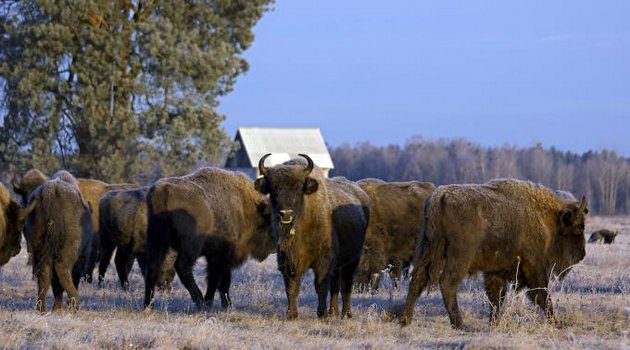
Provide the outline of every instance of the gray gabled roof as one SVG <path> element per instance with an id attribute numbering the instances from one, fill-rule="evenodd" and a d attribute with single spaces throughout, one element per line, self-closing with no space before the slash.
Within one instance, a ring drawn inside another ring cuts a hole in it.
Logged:
<path id="1" fill-rule="evenodd" d="M 270 166 L 281 163 L 295 157 L 300 153 L 306 154 L 311 157 L 317 166 L 330 169 L 335 168 L 322 136 L 319 128 L 272 128 L 250 127 L 240 127 L 237 133 L 237 140 L 240 136 L 242 143 L 241 147 L 245 149 L 251 167 L 257 167 L 259 159 L 264 155 L 272 152 L 272 156 L 267 159 L 266 164 Z"/>

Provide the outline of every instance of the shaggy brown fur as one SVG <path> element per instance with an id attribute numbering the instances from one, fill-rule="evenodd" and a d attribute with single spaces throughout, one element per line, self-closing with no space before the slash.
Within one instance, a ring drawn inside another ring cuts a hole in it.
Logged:
<path id="1" fill-rule="evenodd" d="M 24 220 L 24 213 L 20 205 L 11 199 L 9 192 L 2 183 L 0 186 L 0 266 L 6 264 L 12 257 L 17 255 L 21 249 L 20 245 L 21 239 L 21 232 Z"/>
<path id="2" fill-rule="evenodd" d="M 231 280 L 231 269 L 240 265 L 251 256 L 261 261 L 274 251 L 275 244 L 270 234 L 269 204 L 254 188 L 251 180 L 241 173 L 232 172 L 216 168 L 203 168 L 186 176 L 161 179 L 152 186 L 147 196 L 149 212 L 147 240 L 147 272 L 145 282 L 145 307 L 150 307 L 159 272 L 169 248 L 173 249 L 177 254 L 175 269 L 180 280 L 187 289 L 196 305 L 201 308 L 212 306 L 216 289 L 219 289 L 222 306 L 227 308 L 230 304 L 229 291 Z M 199 256 L 204 256 L 207 261 L 207 291 L 204 297 L 193 277 L 192 269 Z"/>
<path id="3" fill-rule="evenodd" d="M 85 272 L 85 266 L 90 253 L 92 236 L 93 236 L 90 217 L 90 211 L 79 190 L 69 173 L 65 172 L 60 172 L 33 191 L 29 196 L 24 235 L 30 248 L 33 269 L 33 273 L 37 279 L 38 286 L 37 309 L 44 313 L 46 309 L 46 303 L 45 298 L 52 281 L 54 299 L 54 310 L 60 309 L 62 305 L 62 297 L 64 290 L 68 296 L 70 308 L 75 311 L 79 307 L 79 296 L 77 290 L 80 278 Z"/>
<path id="4" fill-rule="evenodd" d="M 605 229 L 603 229 L 596 231 L 592 232 L 588 241 L 588 243 L 599 243 L 612 244 L 618 234 L 618 231 L 613 231 Z"/>
<path id="5" fill-rule="evenodd" d="M 93 272 L 97 262 L 100 252 L 98 233 L 99 233 L 99 202 L 102 196 L 109 191 L 116 190 L 138 188 L 139 184 L 108 184 L 99 180 L 78 178 L 71 177 L 77 181 L 77 185 L 83 197 L 88 204 L 91 210 L 91 217 L 94 236 L 92 243 L 91 255 L 87 263 L 86 276 L 86 281 L 91 284 Z M 30 169 L 20 181 L 17 177 L 13 177 L 12 184 L 15 192 L 22 196 L 24 203 L 31 192 L 38 186 L 42 184 L 49 178 L 37 169 Z M 71 173 L 65 172 L 71 176 Z"/>
<path id="6" fill-rule="evenodd" d="M 149 187 L 142 187 L 137 189 L 110 191 L 101 198 L 99 206 L 100 220 L 100 231 L 99 235 L 101 252 L 100 256 L 99 277 L 99 285 L 102 285 L 103 278 L 111 259 L 112 253 L 116 250 L 115 264 L 122 288 L 127 290 L 128 282 L 128 277 L 135 258 L 137 260 L 144 277 L 146 273 L 146 254 L 147 210 L 146 197 Z M 176 255 L 170 251 L 165 261 L 165 266 L 160 271 L 159 285 L 168 289 L 174 277 L 175 272 L 173 266 Z"/>
<path id="7" fill-rule="evenodd" d="M 344 178 L 326 179 L 319 167 L 312 167 L 312 161 L 308 157 L 300 155 L 308 160 L 308 164 L 299 158 L 265 170 L 263 163 L 266 156 L 262 158 L 259 165 L 264 176 L 256 181 L 256 187 L 262 194 L 271 194 L 273 231 L 278 240 L 278 267 L 284 278 L 288 303 L 287 319 L 297 318 L 297 300 L 301 277 L 309 269 L 313 269 L 315 276 L 315 288 L 318 295 L 317 317 L 326 317 L 326 299 L 330 289 L 331 297 L 329 315 L 338 315 L 338 297 L 341 289 L 343 303 L 342 316 L 351 316 L 351 307 L 350 298 L 354 275 L 359 262 L 369 217 L 369 198 L 356 184 Z"/>
<path id="8" fill-rule="evenodd" d="M 457 289 L 463 278 L 477 272 L 484 272 L 486 292 L 492 305 L 491 320 L 495 320 L 504 297 L 508 282 L 518 282 L 518 287 L 528 287 L 527 296 L 542 308 L 549 318 L 553 320 L 553 309 L 547 290 L 550 274 L 564 276 L 571 266 L 582 260 L 585 255 L 584 220 L 587 213 L 586 201 L 568 203 L 562 200 L 552 191 L 542 186 L 522 180 L 494 180 L 482 185 L 451 185 L 438 187 L 426 201 L 424 228 L 420 244 L 414 258 L 414 266 L 405 311 L 402 320 L 403 326 L 411 321 L 415 301 L 428 284 L 439 285 L 452 326 L 459 328 L 463 325 L 457 302 Z"/>
<path id="9" fill-rule="evenodd" d="M 361 288 L 368 287 L 375 291 L 378 287 L 381 271 L 389 266 L 390 274 L 394 281 L 400 281 L 403 267 L 408 266 L 411 262 L 416 245 L 416 240 L 421 231 L 423 214 L 422 210 L 424 201 L 435 188 L 434 184 L 414 181 L 408 182 L 394 182 L 390 183 L 377 179 L 364 179 L 357 182 L 370 198 L 371 203 L 370 221 L 366 234 L 366 240 L 355 280 Z"/>

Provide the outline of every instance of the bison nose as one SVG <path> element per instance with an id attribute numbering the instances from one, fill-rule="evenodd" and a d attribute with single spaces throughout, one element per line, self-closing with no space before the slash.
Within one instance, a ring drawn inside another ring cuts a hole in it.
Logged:
<path id="1" fill-rule="evenodd" d="M 294 218 L 294 214 L 293 210 L 280 210 L 280 220 L 282 224 L 288 224 L 292 223 Z"/>

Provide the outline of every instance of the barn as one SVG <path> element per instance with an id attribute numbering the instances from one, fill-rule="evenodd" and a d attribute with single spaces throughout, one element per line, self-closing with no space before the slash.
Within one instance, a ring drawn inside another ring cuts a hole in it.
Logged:
<path id="1" fill-rule="evenodd" d="M 240 127 L 237 131 L 234 141 L 239 144 L 239 149 L 226 160 L 225 168 L 236 171 L 241 171 L 253 179 L 258 178 L 258 163 L 261 157 L 269 152 L 273 155 L 267 159 L 265 165 L 272 166 L 281 163 L 295 157 L 300 153 L 305 154 L 312 158 L 315 164 L 321 168 L 327 177 L 330 170 L 335 168 L 319 128 L 274 128 L 252 127 Z"/>

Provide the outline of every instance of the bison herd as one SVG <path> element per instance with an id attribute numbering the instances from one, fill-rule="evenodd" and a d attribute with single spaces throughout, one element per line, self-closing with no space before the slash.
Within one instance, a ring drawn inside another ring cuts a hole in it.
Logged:
<path id="1" fill-rule="evenodd" d="M 128 288 L 128 275 L 136 259 L 145 280 L 144 307 L 151 308 L 156 288 L 170 289 L 175 272 L 199 309 L 212 307 L 217 288 L 222 307 L 231 306 L 230 289 L 232 270 L 251 257 L 261 261 L 276 252 L 278 269 L 284 281 L 288 303 L 287 319 L 298 317 L 297 301 L 302 277 L 309 269 L 314 272 L 314 285 L 318 300 L 317 316 L 351 317 L 351 294 L 354 288 L 376 290 L 383 272 L 389 273 L 394 281 L 401 281 L 404 270 L 411 266 L 409 288 L 406 303 L 398 315 L 403 326 L 411 321 L 417 298 L 429 286 L 439 287 L 452 327 L 461 328 L 463 324 L 457 301 L 458 285 L 469 275 L 481 272 L 489 301 L 491 323 L 497 319 L 509 282 L 526 289 L 527 296 L 553 321 L 554 314 L 547 288 L 551 276 L 562 277 L 585 256 L 584 221 L 588 211 L 585 197 L 578 201 L 570 193 L 554 190 L 526 181 L 503 178 L 478 185 L 449 185 L 436 187 L 432 184 L 420 182 L 387 182 L 375 179 L 366 179 L 354 182 L 341 177 L 327 178 L 306 154 L 271 168 L 264 165 L 269 153 L 259 160 L 260 178 L 253 182 L 242 173 L 207 167 L 185 176 L 164 178 L 147 187 L 131 184 L 107 184 L 98 180 L 76 179 L 66 171 L 60 171 L 49 178 L 35 168 L 12 182 L 13 191 L 23 199 L 21 204 L 12 199 L 7 189 L 0 184 L 0 264 L 5 264 L 20 251 L 21 234 L 25 237 L 33 274 L 37 283 L 37 310 L 46 311 L 46 293 L 52 284 L 55 309 L 61 309 L 63 291 L 67 294 L 69 308 L 76 310 L 79 306 L 78 286 L 81 280 L 92 282 L 93 271 L 98 262 L 98 284 L 102 282 L 114 251 L 116 269 L 122 288 Z M 193 267 L 200 256 L 207 260 L 207 289 L 203 294 L 193 277 Z M 595 233 L 589 241 L 613 242 L 616 232 L 604 230 Z M 343 305 L 339 312 L 339 294 Z"/>

